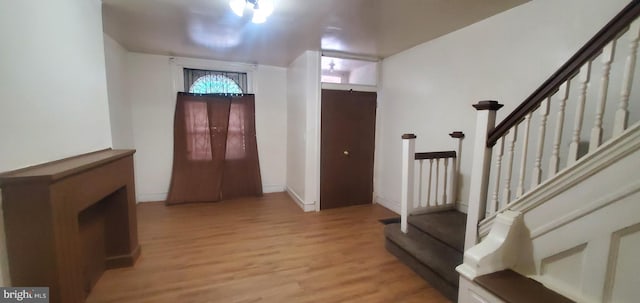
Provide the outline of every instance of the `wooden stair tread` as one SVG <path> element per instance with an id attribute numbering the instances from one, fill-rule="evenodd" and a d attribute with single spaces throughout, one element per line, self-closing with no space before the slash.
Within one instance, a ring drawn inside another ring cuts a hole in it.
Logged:
<path id="1" fill-rule="evenodd" d="M 431 285 L 432 287 L 436 289 L 442 294 L 453 302 L 457 302 L 458 292 L 458 286 L 450 283 L 433 271 L 433 269 L 425 265 L 409 253 L 392 241 L 387 238 L 385 242 L 385 246 L 388 252 L 389 252 L 395 256 L 403 263 Z"/>
<path id="2" fill-rule="evenodd" d="M 541 302 L 550 303 L 569 303 L 573 301 L 547 288 L 539 282 L 527 277 L 521 275 L 511 270 L 504 270 L 477 277 L 474 281 L 491 293 L 508 303 L 537 303 Z"/>
<path id="3" fill-rule="evenodd" d="M 454 248 L 460 252 L 464 252 L 464 245 L 466 222 L 466 214 L 453 210 L 447 211 L 416 215 L 409 216 L 408 223 L 414 226 L 424 232 L 429 234 L 435 238 Z"/>
<path id="4" fill-rule="evenodd" d="M 463 255 L 459 252 L 427 234 L 425 234 L 419 230 L 415 229 L 409 230 L 409 234 L 404 234 L 400 229 L 400 224 L 389 224 L 385 226 L 385 235 L 389 241 L 391 241 L 400 247 L 413 257 L 423 264 L 429 267 L 450 284 L 457 286 L 459 282 L 459 276 L 455 269 L 455 267 L 462 263 Z"/>

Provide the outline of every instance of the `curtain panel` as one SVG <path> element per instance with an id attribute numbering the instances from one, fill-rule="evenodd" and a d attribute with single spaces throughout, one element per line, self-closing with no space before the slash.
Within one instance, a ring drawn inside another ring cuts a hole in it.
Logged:
<path id="1" fill-rule="evenodd" d="M 174 204 L 192 202 L 211 202 L 245 196 L 258 196 L 262 194 L 262 188 L 255 132 L 255 106 L 254 95 L 245 95 L 233 96 L 222 94 L 211 94 L 201 95 L 178 92 L 174 122 L 174 151 L 172 175 L 167 204 Z"/>

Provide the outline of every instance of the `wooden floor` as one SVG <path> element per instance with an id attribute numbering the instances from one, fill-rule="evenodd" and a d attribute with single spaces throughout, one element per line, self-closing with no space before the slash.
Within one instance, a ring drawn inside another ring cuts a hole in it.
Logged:
<path id="1" fill-rule="evenodd" d="M 311 302 L 448 302 L 444 297 L 386 251 L 384 247 L 383 225 L 376 220 L 393 216 L 393 213 L 377 205 L 370 205 L 328 210 L 317 213 L 305 213 L 283 192 L 258 198 L 200 204 L 193 204 L 167 207 L 160 203 L 142 203 L 138 208 L 140 241 L 142 248 L 142 255 L 134 267 L 106 271 L 86 301 L 91 303 L 107 302 Z"/>

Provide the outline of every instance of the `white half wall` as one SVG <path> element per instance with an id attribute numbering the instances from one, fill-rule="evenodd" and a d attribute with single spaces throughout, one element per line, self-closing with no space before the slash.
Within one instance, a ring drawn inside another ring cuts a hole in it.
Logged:
<path id="1" fill-rule="evenodd" d="M 286 170 L 286 132 L 287 126 L 286 109 L 286 69 L 272 66 L 257 66 L 245 64 L 186 58 L 171 58 L 167 56 L 153 55 L 129 52 L 127 57 L 129 98 L 132 106 L 132 122 L 135 147 L 136 194 L 138 202 L 166 200 L 170 181 L 173 157 L 173 125 L 176 96 L 176 91 L 182 91 L 181 66 L 206 69 L 239 70 L 246 71 L 251 74 L 250 91 L 256 94 L 256 124 L 258 151 L 264 192 L 276 192 L 285 190 Z"/>
<path id="2" fill-rule="evenodd" d="M 104 34 L 105 57 L 108 93 L 110 121 L 111 121 L 112 147 L 115 149 L 132 149 L 134 146 L 132 127 L 131 104 L 128 95 L 127 87 L 128 83 L 127 79 L 128 75 L 127 70 L 127 50 L 123 48 L 120 44 L 109 36 Z"/>
<path id="3" fill-rule="evenodd" d="M 400 190 L 401 136 L 404 132 L 417 134 L 416 147 L 417 152 L 453 149 L 455 141 L 447 135 L 450 131 L 459 130 L 465 132 L 461 156 L 461 186 L 460 199 L 464 204 L 468 198 L 472 145 L 474 140 L 476 111 L 470 106 L 480 100 L 498 100 L 506 106 L 498 112 L 498 122 L 502 119 L 539 86 L 589 39 L 630 1 L 626 0 L 599 1 L 595 0 L 535 0 L 390 57 L 383 60 L 379 100 L 379 112 L 382 128 L 378 138 L 377 165 L 383 173 L 376 175 L 376 201 L 393 210 L 399 211 Z"/>
<path id="4" fill-rule="evenodd" d="M 287 190 L 301 207 L 305 210 L 319 210 L 320 154 L 320 60 L 320 53 L 316 51 L 306 51 L 291 63 L 287 71 L 287 119 L 288 123 L 287 132 Z"/>
<path id="5" fill-rule="evenodd" d="M 298 202 L 304 204 L 305 186 L 305 157 L 306 143 L 305 145 L 306 115 L 307 108 L 305 83 L 307 66 L 306 54 L 302 53 L 288 68 L 287 73 L 287 180 L 286 184 L 289 192 L 292 193 Z"/>
<path id="6" fill-rule="evenodd" d="M 256 101 L 256 126 L 258 150 L 260 155 L 260 166 L 264 192 L 280 192 L 285 191 L 286 178 L 287 144 L 287 128 L 286 69 L 278 67 L 260 65 L 254 74 Z"/>
<path id="7" fill-rule="evenodd" d="M 111 147 L 111 140 L 101 16 L 101 2 L 96 0 L 41 1 L 29 0 L 10 0 L 0 2 L 0 84 L 0 172 L 11 170 Z M 4 223 L 0 221 L 0 286 L 10 286 L 4 234 Z"/>

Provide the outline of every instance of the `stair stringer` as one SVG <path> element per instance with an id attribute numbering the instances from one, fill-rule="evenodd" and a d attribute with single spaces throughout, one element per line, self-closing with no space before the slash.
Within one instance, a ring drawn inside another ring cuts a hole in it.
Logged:
<path id="1" fill-rule="evenodd" d="M 496 266 L 495 271 L 501 270 L 505 266 L 525 276 L 535 279 L 548 288 L 578 302 L 635 302 L 640 295 L 640 275 L 640 264 L 637 260 L 640 250 L 640 124 L 635 124 L 619 137 L 608 142 L 595 152 L 586 156 L 556 176 L 509 205 L 496 216 L 481 222 L 479 233 L 482 241 L 468 251 L 471 255 L 477 247 L 489 245 L 495 227 L 504 213 L 511 212 L 521 213 L 523 222 L 519 247 L 501 266 Z M 465 264 L 458 269 L 461 274 L 459 302 L 502 302 L 494 297 L 487 296 L 471 278 L 489 271 L 480 267 L 475 273 L 466 264 L 469 259 L 465 253 Z"/>
<path id="2" fill-rule="evenodd" d="M 464 253 L 464 263 L 455 268 L 462 276 L 469 280 L 472 280 L 479 276 L 502 270 L 511 268 L 517 265 L 519 250 L 522 241 L 527 239 L 522 238 L 522 213 L 511 211 L 506 211 L 497 215 L 490 233 L 482 242 L 472 247 Z"/>
<path id="3" fill-rule="evenodd" d="M 574 165 L 563 170 L 554 176 L 507 205 L 503 210 L 509 210 L 518 211 L 524 214 L 542 205 L 573 188 L 577 185 L 599 174 L 614 164 L 631 155 L 640 148 L 640 123 L 637 123 L 628 129 L 620 136 L 603 144 L 598 150 L 585 156 L 577 161 Z M 497 213 L 488 217 L 481 221 L 478 227 L 479 238 L 484 238 L 489 232 Z M 613 174 L 613 178 L 624 181 L 624 177 Z"/>

